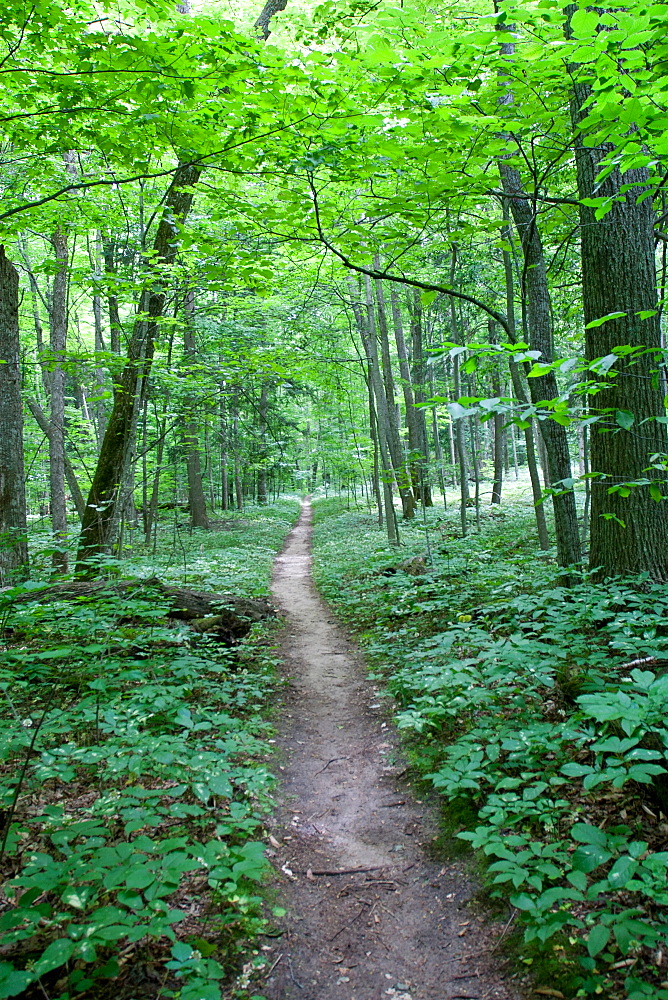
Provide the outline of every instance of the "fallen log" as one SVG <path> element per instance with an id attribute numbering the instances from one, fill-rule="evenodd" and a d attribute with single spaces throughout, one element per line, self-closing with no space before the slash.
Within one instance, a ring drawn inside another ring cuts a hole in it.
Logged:
<path id="1" fill-rule="evenodd" d="M 14 595 L 11 591 L 0 595 L 12 605 L 35 601 L 46 603 L 56 600 L 91 601 L 106 595 L 130 596 L 137 592 L 153 596 L 170 605 L 165 617 L 183 621 L 200 634 L 210 634 L 226 645 L 233 645 L 249 632 L 253 624 L 276 614 L 275 610 L 267 600 L 251 599 L 230 594 L 220 594 L 167 585 L 154 577 L 145 579 L 138 578 L 119 580 L 73 581 L 49 585 Z"/>

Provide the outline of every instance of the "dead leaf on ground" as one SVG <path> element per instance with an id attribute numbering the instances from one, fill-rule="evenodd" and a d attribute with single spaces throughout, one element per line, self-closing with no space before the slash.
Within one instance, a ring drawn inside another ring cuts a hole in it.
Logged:
<path id="1" fill-rule="evenodd" d="M 533 991 L 534 993 L 539 995 L 552 997 L 564 999 L 564 994 L 557 990 L 547 987 L 543 988 L 538 988 Z"/>

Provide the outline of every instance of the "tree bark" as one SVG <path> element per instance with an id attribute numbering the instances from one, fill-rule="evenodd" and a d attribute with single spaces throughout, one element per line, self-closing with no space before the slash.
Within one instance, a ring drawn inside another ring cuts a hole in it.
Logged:
<path id="1" fill-rule="evenodd" d="M 375 289 L 384 386 L 387 400 L 390 439 L 389 444 L 397 484 L 402 504 L 403 518 L 408 519 L 413 518 L 415 511 L 415 500 L 408 477 L 404 471 L 401 441 L 399 429 L 399 414 L 396 402 L 396 392 L 390 352 L 386 306 L 382 282 L 378 280 L 373 283 Z M 375 268 L 380 270 L 380 259 L 376 257 L 374 263 Z"/>
<path id="2" fill-rule="evenodd" d="M 526 457 L 532 491 L 540 550 L 548 550 L 550 545 L 536 455 L 534 436 L 534 423 L 531 419 L 523 430 L 525 443 Z M 509 250 L 503 250 L 503 256 L 506 292 L 506 312 L 509 332 L 514 343 L 516 341 L 515 298 L 515 289 L 511 256 Z M 528 396 L 523 384 L 519 366 L 511 359 L 509 365 L 514 395 L 520 404 L 528 404 Z M 504 220 L 508 223 L 502 232 L 504 237 L 510 243 L 511 238 L 508 200 L 504 200 Z"/>
<path id="3" fill-rule="evenodd" d="M 60 226 L 50 240 L 56 258 L 57 268 L 53 281 L 51 307 L 49 316 L 51 353 L 54 366 L 49 378 L 50 392 L 50 432 L 49 437 L 50 499 L 51 520 L 55 550 L 52 555 L 52 566 L 55 573 L 66 573 L 68 569 L 67 540 L 67 511 L 65 495 L 65 372 L 62 364 L 66 348 L 68 324 L 68 242 L 66 233 Z"/>
<path id="4" fill-rule="evenodd" d="M 114 257 L 114 243 L 107 239 L 103 244 L 103 253 L 105 274 L 111 286 L 107 296 L 107 304 L 110 327 L 110 346 L 112 353 L 121 354 L 121 338 L 122 328 L 120 319 L 117 295 L 113 289 L 113 282 L 116 272 Z"/>
<path id="5" fill-rule="evenodd" d="M 426 374 L 423 347 L 423 339 L 421 293 L 418 289 L 414 289 L 409 299 L 410 321 L 412 346 L 412 383 L 416 407 L 415 414 L 416 432 L 419 452 L 422 457 L 418 460 L 418 483 L 414 485 L 414 491 L 420 498 L 424 506 L 433 506 L 429 481 L 429 445 L 426 415 L 426 409 L 418 405 L 425 401 Z"/>
<path id="6" fill-rule="evenodd" d="M 66 451 L 64 451 L 64 471 L 70 493 L 80 519 L 84 516 L 85 501 L 77 480 L 73 465 Z M 26 397 L 25 401 L 36 422 L 48 440 L 51 433 L 51 426 L 47 417 L 37 400 L 31 397 Z"/>
<path id="7" fill-rule="evenodd" d="M 165 278 L 159 274 L 158 267 L 168 268 L 177 256 L 178 224 L 186 220 L 193 198 L 191 188 L 201 176 L 202 168 L 196 165 L 178 167 L 167 193 L 165 205 L 153 245 L 155 272 L 153 283 L 143 291 L 129 346 L 128 359 L 115 387 L 114 402 L 105 433 L 83 520 L 78 553 L 78 571 L 85 571 L 85 560 L 105 553 L 111 545 L 116 526 L 119 489 L 124 480 L 130 458 L 144 382 L 150 373 L 159 321 L 163 314 L 166 297 Z"/>
<path id="8" fill-rule="evenodd" d="M 526 298 L 529 336 L 531 348 L 541 352 L 541 361 L 550 363 L 553 357 L 551 306 L 543 247 L 532 206 L 523 188 L 519 172 L 502 160 L 499 165 L 502 185 L 510 203 L 510 207 L 520 239 L 524 260 L 522 293 Z M 559 484 L 572 478 L 570 457 L 565 427 L 549 418 L 541 421 L 541 432 L 546 448 L 551 485 L 559 490 L 553 497 L 558 563 L 562 566 L 576 565 L 582 561 L 574 493 L 571 488 L 562 489 Z M 551 371 L 528 381 L 532 403 L 536 405 L 556 398 L 559 394 L 555 374 Z"/>
<path id="9" fill-rule="evenodd" d="M 367 361 L 369 374 L 369 381 L 374 397 L 378 443 L 382 470 L 382 482 L 386 529 L 389 543 L 397 546 L 399 542 L 396 526 L 393 497 L 394 470 L 389 444 L 389 424 L 387 400 L 379 362 L 370 279 L 366 276 L 366 315 L 363 314 L 360 304 L 354 299 L 355 287 L 351 282 L 351 290 L 353 294 L 352 305 Z"/>
<path id="10" fill-rule="evenodd" d="M 185 401 L 188 412 L 186 423 L 185 445 L 187 453 L 186 457 L 190 519 L 191 526 L 209 530 L 210 526 L 207 511 L 202 479 L 198 427 L 195 417 L 196 398 L 190 393 Z M 190 367 L 186 377 L 190 380 L 194 379 L 192 368 L 196 361 L 197 351 L 193 324 L 195 309 L 194 290 L 188 289 L 184 306 L 185 315 L 184 332 L 184 353 L 186 362 Z"/>
<path id="11" fill-rule="evenodd" d="M 372 488 L 376 500 L 378 525 L 382 527 L 384 518 L 383 505 L 381 494 L 377 421 L 373 390 L 370 372 L 368 368 L 367 373 L 368 405 L 369 417 L 370 435 L 373 447 L 373 457 Z"/>
<path id="12" fill-rule="evenodd" d="M 500 504 L 503 484 L 505 431 L 503 413 L 496 412 L 493 419 L 493 458 L 494 468 L 491 504 Z M 492 396 L 496 398 L 501 396 L 500 379 L 498 369 L 495 364 L 492 374 L 491 386 Z M 489 344 L 498 344 L 498 338 L 494 320 L 488 319 L 488 328 Z"/>
<path id="13" fill-rule="evenodd" d="M 463 419 L 457 419 L 454 423 L 454 441 L 459 473 L 460 497 L 460 519 L 463 537 L 467 536 L 467 512 L 469 496 L 467 459 L 465 441 L 465 425 Z M 460 327 L 454 298 L 449 298 L 451 332 L 454 342 L 463 345 L 463 333 Z M 453 369 L 453 388 L 455 401 L 461 396 L 460 358 L 459 354 L 455 354 L 452 359 Z M 457 258 L 457 248 L 453 243 L 450 273 L 450 286 L 454 287 Z"/>
<path id="14" fill-rule="evenodd" d="M 658 366 L 661 337 L 657 298 L 654 238 L 655 215 L 651 197 L 646 196 L 649 173 L 643 168 L 620 173 L 616 168 L 603 181 L 596 181 L 605 157 L 614 150 L 611 145 L 585 146 L 580 124 L 586 113 L 584 105 L 591 94 L 590 87 L 575 80 L 571 101 L 578 186 L 580 198 L 602 197 L 612 200 L 608 214 L 598 221 L 593 207 L 580 204 L 582 278 L 585 325 L 613 312 L 624 314 L 586 331 L 586 358 L 590 361 L 613 354 L 622 345 L 646 350 L 635 359 L 621 357 L 614 367 L 615 374 L 595 376 L 602 387 L 590 400 L 589 413 L 599 417 L 590 430 L 590 461 L 592 473 L 591 502 L 590 568 L 601 577 L 646 572 L 657 581 L 668 580 L 668 501 L 651 497 L 649 485 L 631 487 L 628 496 L 610 490 L 623 483 L 644 480 L 654 481 L 654 495 L 662 496 L 656 481 L 666 476 L 651 468 L 651 455 L 667 452 L 666 428 L 655 419 L 666 415 Z M 638 313 L 655 312 L 643 320 Z"/>
<path id="15" fill-rule="evenodd" d="M 0 437 L 0 585 L 7 586 L 14 576 L 26 577 L 28 568 L 28 554 L 23 435 L 23 421 L 19 343 L 19 276 L 15 268 L 5 255 L 4 247 L 0 245 L 0 399 L 2 399 L 3 425 Z"/>
<path id="16" fill-rule="evenodd" d="M 401 309 L 398 293 L 393 286 L 390 294 L 394 333 L 404 400 L 406 426 L 408 434 L 408 444 L 409 458 L 407 464 L 407 468 L 410 478 L 410 454 L 419 451 L 417 419 L 408 352 L 405 339 Z M 404 511 L 404 517 L 412 517 L 415 509 L 415 495 L 411 489 L 410 494 L 411 501 L 409 511 Z"/>
<path id="17" fill-rule="evenodd" d="M 239 428 L 238 424 L 239 420 L 238 402 L 235 394 L 232 401 L 233 440 L 234 450 L 234 484 L 236 504 L 237 510 L 241 511 L 243 508 L 243 487 L 241 473 L 241 468 L 239 450 Z"/>
<path id="18" fill-rule="evenodd" d="M 267 453 L 266 441 L 268 406 L 269 400 L 268 387 L 266 383 L 261 386 L 261 391 L 258 410 L 260 436 L 262 452 L 261 457 L 261 463 L 258 470 L 257 483 L 257 500 L 258 504 L 267 504 L 268 500 L 267 491 L 267 469 L 266 465 Z"/>
<path id="19" fill-rule="evenodd" d="M 93 582 L 69 582 L 32 590 L 17 597 L 13 603 L 20 604 L 38 601 L 45 603 L 52 600 L 79 600 L 84 597 L 92 601 L 97 595 L 104 597 L 110 594 L 130 594 L 147 590 L 158 593 L 158 600 L 163 600 L 169 607 L 165 617 L 186 622 L 199 633 L 213 635 L 226 645 L 232 645 L 249 632 L 254 623 L 276 615 L 273 606 L 266 600 L 241 597 L 231 594 L 222 594 L 198 591 L 166 585 L 156 578 Z"/>

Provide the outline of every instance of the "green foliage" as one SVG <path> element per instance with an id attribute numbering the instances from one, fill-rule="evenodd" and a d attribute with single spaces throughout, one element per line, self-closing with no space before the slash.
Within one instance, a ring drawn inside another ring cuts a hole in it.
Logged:
<path id="1" fill-rule="evenodd" d="M 403 525 L 404 554 L 389 553 L 363 512 L 345 512 L 335 500 L 316 503 L 316 570 L 319 586 L 346 619 L 358 629 L 374 669 L 382 671 L 397 704 L 397 721 L 417 770 L 462 817 L 468 800 L 477 817 L 457 834 L 485 857 L 492 896 L 507 898 L 524 926 L 524 942 L 549 944 L 557 934 L 581 945 L 581 996 L 604 989 L 609 997 L 622 996 L 619 968 L 633 971 L 627 990 L 658 989 L 659 974 L 652 970 L 652 954 L 668 942 L 668 854 L 665 850 L 668 677 L 659 671 L 668 657 L 668 588 L 642 579 L 594 585 L 587 577 L 566 589 L 549 563 L 535 559 L 522 506 L 505 503 L 503 525 L 485 516 L 479 534 L 457 539 L 452 516 L 430 511 L 428 528 L 434 564 L 420 577 L 395 569 L 405 557 L 424 553 L 425 538 L 419 526 Z"/>
<path id="2" fill-rule="evenodd" d="M 0 689 L 7 706 L 0 729 L 1 805 L 6 822 L 1 848 L 4 879 L 0 920 L 5 960 L 0 966 L 0 997 L 19 996 L 37 982 L 46 988 L 57 979 L 62 999 L 90 990 L 99 979 L 118 976 L 121 963 L 152 940 L 172 951 L 162 959 L 166 975 L 186 997 L 219 998 L 219 982 L 232 974 L 249 937 L 262 927 L 257 886 L 268 870 L 260 839 L 273 779 L 265 764 L 271 751 L 268 698 L 276 684 L 270 627 L 258 627 L 238 649 L 225 649 L 177 624 L 166 626 L 160 599 L 147 586 L 118 595 L 110 593 L 89 600 L 11 603 L 24 587 L 3 594 L 8 645 L 0 655 Z M 234 559 L 217 566 L 211 549 L 208 562 L 198 548 L 200 582 L 248 593 L 266 591 L 270 560 L 280 546 L 296 509 L 294 501 L 266 508 L 265 524 L 257 512 L 238 534 Z M 254 565 L 237 586 L 237 569 L 243 562 Z M 200 941 L 192 945 L 193 912 Z"/>

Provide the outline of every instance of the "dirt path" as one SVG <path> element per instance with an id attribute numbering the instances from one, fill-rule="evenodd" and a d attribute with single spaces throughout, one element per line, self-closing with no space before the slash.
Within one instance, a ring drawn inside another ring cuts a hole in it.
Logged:
<path id="1" fill-rule="evenodd" d="M 287 722 L 281 743 L 285 752 L 283 804 L 274 829 L 273 861 L 283 884 L 278 899 L 287 910 L 283 936 L 266 952 L 271 970 L 260 991 L 273 1000 L 387 1000 L 515 1000 L 517 995 L 494 970 L 502 960 L 492 952 L 499 929 L 489 929 L 467 904 L 474 888 L 458 863 L 443 866 L 428 860 L 425 847 L 435 834 L 433 820 L 399 780 L 403 767 L 396 763 L 396 736 L 390 725 L 384 722 L 358 652 L 313 588 L 310 570 L 311 507 L 306 500 L 300 519 L 275 565 L 273 592 L 287 619 L 287 633 L 284 651 L 291 683 Z"/>

